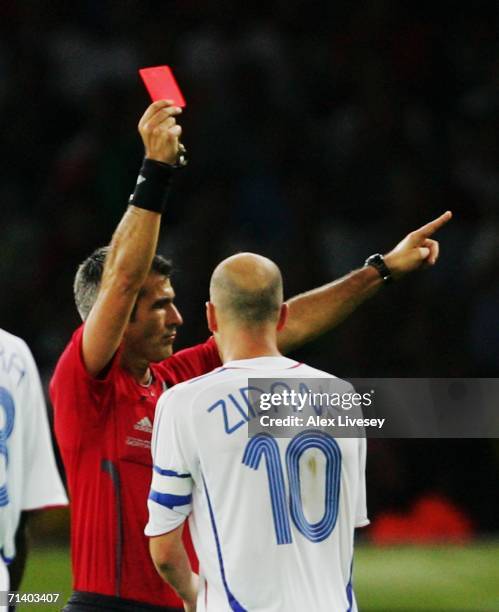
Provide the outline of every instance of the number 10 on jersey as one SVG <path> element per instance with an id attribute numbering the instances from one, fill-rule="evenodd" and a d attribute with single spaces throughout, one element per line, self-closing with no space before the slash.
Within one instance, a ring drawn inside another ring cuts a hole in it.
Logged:
<path id="1" fill-rule="evenodd" d="M 278 445 L 274 437 L 268 434 L 259 434 L 249 440 L 241 463 L 255 470 L 259 469 L 261 457 L 265 456 L 274 525 L 278 544 L 290 544 L 292 540 L 289 516 L 300 533 L 313 543 L 321 542 L 331 534 L 336 524 L 339 504 L 341 469 L 341 451 L 335 439 L 324 432 L 312 430 L 300 433 L 293 438 L 287 447 L 285 459 L 289 485 L 289 512 L 286 496 L 286 487 L 282 462 Z M 318 449 L 323 453 L 326 459 L 324 497 L 325 501 L 325 509 L 321 520 L 315 523 L 308 522 L 304 514 L 300 486 L 300 458 L 307 449 Z"/>

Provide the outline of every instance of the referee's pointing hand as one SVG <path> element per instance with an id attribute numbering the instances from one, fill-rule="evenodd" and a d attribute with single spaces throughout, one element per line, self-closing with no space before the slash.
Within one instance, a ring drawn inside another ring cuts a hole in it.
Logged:
<path id="1" fill-rule="evenodd" d="M 433 234 L 447 223 L 452 217 L 451 211 L 447 211 L 440 216 L 407 235 L 394 249 L 384 256 L 385 262 L 395 279 L 417 269 L 434 265 L 438 259 L 439 253 L 439 243 L 435 240 L 430 238 Z"/>

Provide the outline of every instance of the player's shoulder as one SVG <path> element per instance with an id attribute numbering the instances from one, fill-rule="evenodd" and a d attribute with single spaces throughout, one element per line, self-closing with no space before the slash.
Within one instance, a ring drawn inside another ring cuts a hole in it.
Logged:
<path id="1" fill-rule="evenodd" d="M 2 386 L 6 385 L 13 393 L 22 392 L 23 389 L 28 389 L 36 374 L 36 365 L 30 349 L 26 342 L 21 338 L 3 329 L 0 329 L 0 382 Z"/>
<path id="2" fill-rule="evenodd" d="M 300 367 L 295 369 L 297 375 L 301 376 L 305 373 L 309 373 L 312 377 L 327 378 L 337 378 L 336 376 L 330 373 L 316 368 L 305 363 L 299 363 Z"/>
<path id="3" fill-rule="evenodd" d="M 26 342 L 21 338 L 7 331 L 0 327 L 0 342 L 2 346 L 10 350 L 15 349 L 31 355 L 31 352 Z"/>
<path id="4" fill-rule="evenodd" d="M 162 394 L 159 401 L 162 404 L 170 402 L 177 403 L 180 398 L 193 402 L 198 395 L 204 392 L 211 387 L 219 384 L 225 379 L 227 370 L 222 365 L 209 372 L 177 384 L 170 388 Z"/>
<path id="5" fill-rule="evenodd" d="M 22 363 L 24 367 L 29 367 L 34 363 L 34 359 L 31 350 L 25 341 L 21 338 L 1 328 L 0 329 L 0 355 L 3 355 L 4 361 L 10 363 L 11 365 L 16 361 Z"/>
<path id="6" fill-rule="evenodd" d="M 224 368 L 220 367 L 208 373 L 189 380 L 184 382 L 179 383 L 168 389 L 161 395 L 157 403 L 156 410 L 155 422 L 159 423 L 167 414 L 170 422 L 174 421 L 180 423 L 186 424 L 198 404 L 197 400 L 201 397 L 205 397 L 207 393 L 213 385 L 217 385 L 221 377 L 216 375 Z"/>
<path id="7" fill-rule="evenodd" d="M 326 379 L 330 380 L 332 385 L 337 389 L 340 389 L 344 391 L 349 390 L 353 388 L 352 384 L 348 381 L 338 377 L 331 373 L 313 367 L 306 364 L 301 364 L 302 368 L 296 370 L 297 374 L 302 378 L 315 378 Z"/>

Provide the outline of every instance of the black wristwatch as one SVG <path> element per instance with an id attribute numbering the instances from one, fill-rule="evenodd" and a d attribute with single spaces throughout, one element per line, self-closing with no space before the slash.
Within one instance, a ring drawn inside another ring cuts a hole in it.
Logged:
<path id="1" fill-rule="evenodd" d="M 389 269 L 386 264 L 382 255 L 377 253 L 368 257 L 365 262 L 364 266 L 371 266 L 375 268 L 378 272 L 382 278 L 384 283 L 389 283 L 393 281 L 392 275 Z"/>

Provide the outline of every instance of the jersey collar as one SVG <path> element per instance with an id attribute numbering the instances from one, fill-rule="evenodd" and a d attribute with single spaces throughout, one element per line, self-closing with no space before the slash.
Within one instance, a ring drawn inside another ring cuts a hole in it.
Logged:
<path id="1" fill-rule="evenodd" d="M 226 369 L 263 369 L 261 370 L 270 369 L 289 369 L 297 367 L 302 364 L 294 360 L 281 356 L 265 356 L 249 359 L 235 360 L 224 363 L 223 368 Z"/>

